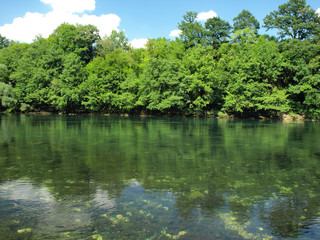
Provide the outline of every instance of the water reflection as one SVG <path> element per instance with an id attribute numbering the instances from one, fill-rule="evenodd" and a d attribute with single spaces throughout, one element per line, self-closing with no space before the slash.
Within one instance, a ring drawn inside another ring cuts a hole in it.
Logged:
<path id="1" fill-rule="evenodd" d="M 318 137 L 320 133 L 320 125 L 316 122 L 283 124 L 279 122 L 260 121 L 163 118 L 130 118 L 95 116 L 56 116 L 0 115 L 0 234 L 8 239 L 84 239 L 88 238 L 105 239 L 260 239 L 303 237 L 319 240 L 320 170 Z"/>

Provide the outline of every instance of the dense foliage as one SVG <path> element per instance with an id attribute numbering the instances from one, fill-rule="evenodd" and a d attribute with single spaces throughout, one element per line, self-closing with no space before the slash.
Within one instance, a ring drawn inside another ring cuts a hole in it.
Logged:
<path id="1" fill-rule="evenodd" d="M 249 11 L 243 10 L 234 20 L 233 25 L 217 17 L 208 19 L 204 24 L 198 21 L 196 12 L 187 12 L 178 24 L 181 34 L 179 39 L 171 40 L 163 38 L 149 40 L 145 49 L 136 49 L 131 47 L 124 33 L 113 31 L 111 35 L 101 38 L 97 28 L 91 25 L 73 25 L 65 23 L 60 26 L 46 39 L 38 37 L 30 44 L 11 42 L 1 36 L 0 55 L 0 110 L 21 111 L 82 112 L 170 114 L 185 115 L 205 115 L 228 114 L 243 116 L 257 116 L 278 117 L 284 114 L 298 114 L 310 118 L 320 118 L 320 18 L 310 6 L 306 5 L 305 0 L 290 0 L 265 17 L 264 28 L 280 30 L 277 37 L 259 34 L 260 24 Z"/>

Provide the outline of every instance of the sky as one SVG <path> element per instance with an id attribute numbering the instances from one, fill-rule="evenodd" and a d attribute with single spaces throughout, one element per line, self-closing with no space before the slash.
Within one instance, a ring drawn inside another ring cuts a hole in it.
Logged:
<path id="1" fill-rule="evenodd" d="M 218 16 L 232 24 L 234 18 L 244 9 L 249 10 L 257 19 L 263 25 L 263 18 L 272 11 L 277 10 L 279 5 L 287 2 L 287 0 L 175 0 L 93 0 L 0 0 L 0 34 L 11 40 L 30 43 L 38 34 L 46 38 L 63 22 L 67 22 L 71 24 L 92 24 L 98 27 L 102 37 L 110 34 L 112 30 L 121 30 L 125 32 L 131 44 L 135 47 L 142 47 L 148 38 L 156 38 L 163 37 L 173 39 L 179 35 L 178 27 L 178 23 L 181 22 L 183 15 L 188 11 L 193 11 L 198 12 L 198 20 L 203 23 L 209 18 Z M 309 5 L 320 14 L 320 0 L 307 0 L 307 4 Z M 264 28 L 260 32 L 264 33 Z"/>

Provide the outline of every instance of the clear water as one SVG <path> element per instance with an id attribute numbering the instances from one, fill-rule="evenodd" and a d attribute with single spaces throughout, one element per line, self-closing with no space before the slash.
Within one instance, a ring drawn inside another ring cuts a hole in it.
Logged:
<path id="1" fill-rule="evenodd" d="M 320 122 L 284 123 L 273 121 L 197 119 L 88 116 L 48 116 L 0 114 L 0 239 L 169 239 L 320 239 Z"/>

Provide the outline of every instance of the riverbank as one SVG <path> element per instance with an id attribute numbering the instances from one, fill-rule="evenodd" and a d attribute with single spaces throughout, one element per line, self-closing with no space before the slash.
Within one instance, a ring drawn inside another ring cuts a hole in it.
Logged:
<path id="1" fill-rule="evenodd" d="M 271 120 L 279 120 L 287 123 L 290 122 L 316 121 L 319 121 L 319 119 L 313 119 L 307 118 L 301 115 L 293 113 L 281 113 L 275 116 L 265 116 L 254 114 L 250 114 L 242 115 L 232 114 L 221 112 L 214 114 L 192 115 L 170 114 L 164 114 L 156 113 L 158 114 L 142 113 L 113 113 L 91 112 L 73 113 L 59 112 L 35 111 L 30 112 L 18 113 L 11 113 L 14 114 L 41 115 L 64 115 L 68 116 L 85 115 L 98 115 L 111 116 L 132 117 L 130 116 L 139 117 L 171 117 L 194 118 L 208 118 L 225 119 L 229 120 L 238 119 L 248 119 Z M 9 113 L 7 112 L 0 112 L 1 113 Z"/>

